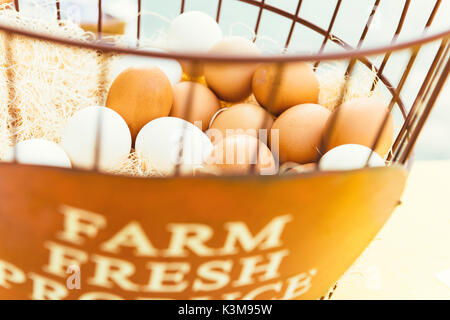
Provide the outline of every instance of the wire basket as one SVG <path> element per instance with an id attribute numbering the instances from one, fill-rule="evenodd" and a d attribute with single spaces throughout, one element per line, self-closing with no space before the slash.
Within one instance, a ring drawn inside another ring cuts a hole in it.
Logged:
<path id="1" fill-rule="evenodd" d="M 254 35 L 258 36 L 266 15 L 273 14 L 289 24 L 288 32 L 278 34 L 284 52 L 292 45 L 299 25 L 323 38 L 315 53 L 294 53 L 254 56 L 149 51 L 141 48 L 143 37 L 143 1 L 137 0 L 135 46 L 123 46 L 105 39 L 103 3 L 99 0 L 94 12 L 97 16 L 97 34 L 89 42 L 2 24 L 0 28 L 5 35 L 5 57 L 7 65 L 15 65 L 9 40 L 16 36 L 22 36 L 37 42 L 82 48 L 99 54 L 98 91 L 106 93 L 106 55 L 123 54 L 181 60 L 197 71 L 205 64 L 215 62 L 230 65 L 254 63 L 272 63 L 276 71 L 268 100 L 277 100 L 277 85 L 291 63 L 308 62 L 316 66 L 333 61 L 345 62 L 345 82 L 340 90 L 337 106 L 342 100 L 356 68 L 365 68 L 375 74 L 369 91 L 380 85 L 390 94 L 389 112 L 382 122 L 371 149 L 377 148 L 391 112 L 399 112 L 401 124 L 387 158 L 389 166 L 341 171 L 313 171 L 297 174 L 262 176 L 257 174 L 254 163 L 247 167 L 246 175 L 220 176 L 208 175 L 184 176 L 178 163 L 169 177 L 139 178 L 100 172 L 98 166 L 101 129 L 97 130 L 95 165 L 92 170 L 68 169 L 20 164 L 16 161 L 0 164 L 0 299 L 7 299 L 263 299 L 316 299 L 326 294 L 375 236 L 398 204 L 407 178 L 407 167 L 419 135 L 445 83 L 450 67 L 448 42 L 450 30 L 434 34 L 422 33 L 408 41 L 396 41 L 401 34 L 411 1 L 405 0 L 390 44 L 366 49 L 364 42 L 371 31 L 381 0 L 366 1 L 371 8 L 356 44 L 352 44 L 332 31 L 346 1 L 337 0 L 328 25 L 324 28 L 302 16 L 302 0 L 289 12 L 272 5 L 268 1 L 244 0 L 236 1 L 255 9 Z M 411 103 L 403 101 L 402 92 L 423 48 L 435 44 L 434 57 Z M 396 84 L 386 76 L 390 59 L 398 52 L 407 53 L 407 62 Z M 9 113 L 13 118 L 17 113 L 14 102 L 14 73 L 8 70 Z M 437 0 L 426 18 L 425 29 L 429 28 L 442 6 L 442 0 Z M 227 1 L 218 0 L 214 19 L 221 23 Z M 53 4 L 57 20 L 62 19 L 60 0 Z M 181 0 L 179 13 L 183 13 L 189 1 Z M 330 44 L 338 46 L 340 50 L 326 50 Z M 22 4 L 16 0 L 13 5 L 19 12 Z M 378 64 L 373 63 L 371 57 L 382 58 Z M 12 138 L 17 136 L 14 127 L 10 127 Z M 195 88 L 188 95 L 192 101 Z M 188 102 L 187 115 L 193 106 Z M 340 109 L 336 108 L 336 120 Z"/>

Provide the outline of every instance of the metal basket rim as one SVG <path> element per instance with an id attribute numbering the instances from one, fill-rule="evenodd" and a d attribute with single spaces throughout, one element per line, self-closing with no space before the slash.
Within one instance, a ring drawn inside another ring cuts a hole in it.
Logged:
<path id="1" fill-rule="evenodd" d="M 341 60 L 371 56 L 388 52 L 393 52 L 415 47 L 442 39 L 450 38 L 450 28 L 446 30 L 409 41 L 397 42 L 390 45 L 380 46 L 371 48 L 357 49 L 352 48 L 342 52 L 324 52 L 316 54 L 285 54 L 256 56 L 244 55 L 230 55 L 203 53 L 171 52 L 150 51 L 136 48 L 113 45 L 98 41 L 85 41 L 60 37 L 47 34 L 15 28 L 4 24 L 0 24 L 0 31 L 16 35 L 23 36 L 43 41 L 47 41 L 59 44 L 100 51 L 105 53 L 128 54 L 139 56 L 184 60 L 193 60 L 213 62 L 260 63 L 308 62 L 315 61 L 324 61 Z"/>
<path id="2" fill-rule="evenodd" d="M 9 167 L 28 168 L 36 170 L 48 170 L 62 172 L 75 175 L 84 174 L 91 174 L 114 178 L 122 178 L 133 180 L 155 180 L 159 181 L 178 180 L 195 180 L 200 179 L 212 181 L 255 181 L 263 183 L 281 181 L 287 181 L 299 179 L 312 178 L 320 177 L 330 175 L 345 175 L 360 171 L 374 171 L 397 170 L 404 171 L 407 176 L 410 172 L 410 168 L 404 166 L 397 163 L 382 167 L 365 167 L 357 169 L 345 170 L 337 170 L 323 171 L 317 170 L 309 172 L 305 172 L 296 174 L 289 174 L 281 175 L 277 174 L 273 175 L 258 175 L 254 174 L 238 175 L 202 175 L 198 176 L 184 175 L 174 176 L 176 175 L 166 176 L 138 176 L 123 174 L 117 174 L 109 172 L 96 171 L 95 169 L 68 168 L 40 165 L 24 164 L 16 162 L 0 162 L 0 168 L 4 167 L 8 168 Z"/>

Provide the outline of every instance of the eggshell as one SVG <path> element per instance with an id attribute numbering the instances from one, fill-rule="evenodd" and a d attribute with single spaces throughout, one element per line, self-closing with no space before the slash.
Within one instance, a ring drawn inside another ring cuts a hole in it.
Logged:
<path id="1" fill-rule="evenodd" d="M 211 16 L 199 11 L 190 11 L 179 15 L 170 24 L 167 36 L 167 44 L 169 51 L 196 52 L 206 52 L 216 43 L 222 39 L 222 32 L 216 21 Z"/>
<path id="2" fill-rule="evenodd" d="M 19 163 L 35 165 L 52 166 L 56 167 L 71 168 L 71 163 L 69 158 L 63 149 L 57 144 L 53 142 L 42 139 L 31 139 L 20 142 L 15 146 L 16 150 L 16 159 Z"/>
<path id="3" fill-rule="evenodd" d="M 73 166 L 86 169 L 90 169 L 94 168 L 95 162 L 95 155 L 97 143 L 97 135 L 99 138 L 99 157 L 98 168 L 105 170 L 117 169 L 127 158 L 131 149 L 131 137 L 129 129 L 123 118 L 115 111 L 105 107 L 93 106 L 82 109 L 74 114 L 68 121 L 62 139 L 62 146 L 69 157 Z M 101 120 L 100 129 L 98 125 Z M 99 137 L 97 134 L 99 130 Z"/>
<path id="4" fill-rule="evenodd" d="M 133 140 L 134 140 L 141 128 L 150 121 L 156 118 L 168 116 L 173 102 L 172 86 L 164 73 L 159 68 L 153 67 L 140 69 L 134 68 L 126 69 L 116 78 L 110 88 L 106 103 L 106 106 L 116 111 L 124 118 L 130 129 Z"/>
<path id="5" fill-rule="evenodd" d="M 369 163 L 368 164 L 369 167 L 381 167 L 385 166 L 385 162 L 381 156 L 375 152 L 370 151 L 372 150 L 366 146 L 355 144 L 346 144 L 334 148 L 327 152 L 321 159 L 319 163 L 319 168 L 324 171 L 349 170 L 364 168 L 371 153 L 372 152 Z"/>
<path id="6" fill-rule="evenodd" d="M 186 120 L 196 125 L 199 123 L 203 131 L 208 129 L 210 122 L 214 115 L 220 108 L 220 103 L 219 101 L 212 91 L 203 85 L 195 82 L 187 82 L 189 81 L 179 83 L 173 87 L 173 105 L 170 114 L 170 116 L 181 118 Z M 188 108 L 190 102 L 191 106 L 188 115 Z"/>
<path id="7" fill-rule="evenodd" d="M 177 60 L 160 58 L 154 57 L 149 57 L 133 55 L 123 55 L 118 60 L 113 63 L 111 74 L 112 79 L 114 79 L 121 73 L 127 69 L 132 67 L 137 69 L 152 67 L 158 67 L 167 77 L 173 86 L 174 85 L 181 81 L 182 73 L 182 68 L 180 64 Z M 152 48 L 150 49 L 145 49 L 145 51 L 164 52 L 166 51 L 159 49 Z"/>
<path id="8" fill-rule="evenodd" d="M 239 133 L 251 135 L 259 138 L 259 130 L 262 129 L 269 131 L 272 126 L 274 119 L 274 117 L 263 108 L 257 105 L 246 103 L 232 105 L 224 111 L 218 114 L 214 120 L 208 133 L 211 137 L 214 137 L 214 142 L 219 140 L 227 135 Z M 213 131 L 218 129 L 218 132 Z"/>
<path id="9" fill-rule="evenodd" d="M 279 151 L 280 161 L 284 162 L 288 161 L 295 162 L 302 164 L 313 162 L 319 159 L 319 152 L 326 123 L 330 115 L 330 111 L 324 107 L 317 104 L 301 104 L 288 109 L 277 118 L 272 126 L 272 130 L 278 130 L 279 138 Z M 274 146 L 274 140 L 270 142 Z"/>
<path id="10" fill-rule="evenodd" d="M 221 140 L 216 144 L 214 145 L 214 149 L 210 157 L 207 162 L 209 165 L 215 167 L 222 175 L 241 175 L 252 174 L 252 169 L 255 174 L 266 175 L 274 175 L 277 171 L 277 165 L 271 152 L 266 145 L 256 138 L 249 135 L 231 135 Z M 254 165 L 252 168 L 252 162 Z"/>
<path id="11" fill-rule="evenodd" d="M 167 46 L 168 50 L 173 52 L 206 53 L 215 44 L 222 39 L 222 32 L 216 21 L 211 17 L 203 12 L 195 11 L 190 11 L 182 14 L 175 18 L 170 24 L 167 36 Z M 180 62 L 185 73 L 191 76 L 196 77 L 203 74 L 203 64 L 199 63 L 195 65 L 190 61 L 184 60 Z"/>
<path id="12" fill-rule="evenodd" d="M 282 69 L 281 77 L 276 75 L 279 69 L 277 64 L 263 64 L 258 67 L 253 75 L 252 86 L 255 97 L 259 103 L 271 112 L 276 115 L 280 114 L 287 109 L 298 104 L 311 103 L 317 103 L 319 94 L 319 82 L 311 66 L 303 62 L 298 62 L 294 63 L 286 63 Z M 280 82 L 276 83 L 278 79 L 278 77 Z M 275 96 L 271 97 L 275 92 Z"/>
<path id="13" fill-rule="evenodd" d="M 329 119 L 327 126 L 324 142 L 325 150 L 327 151 L 337 146 L 345 144 L 360 144 L 372 148 L 384 120 L 388 112 L 387 107 L 379 100 L 375 98 L 357 98 L 344 103 L 335 110 Z M 394 131 L 394 123 L 390 114 L 387 122 L 375 151 L 384 157 L 390 149 L 393 141 Z"/>
<path id="14" fill-rule="evenodd" d="M 179 162 L 181 172 L 187 174 L 192 174 L 196 168 L 201 168 L 206 158 L 210 155 L 213 148 L 211 141 L 202 131 L 192 124 L 182 119 L 171 117 L 163 117 L 154 120 L 145 125 L 139 133 L 136 140 L 136 151 L 148 161 L 153 168 L 163 174 L 167 175 L 174 172 L 177 164 Z M 182 149 L 182 155 L 180 158 L 180 149 Z"/>
<path id="15" fill-rule="evenodd" d="M 226 101 L 235 102 L 241 101 L 250 96 L 252 89 L 252 78 L 258 64 L 252 63 L 247 64 L 239 63 L 209 63 L 205 65 L 204 72 L 207 84 L 215 93 L 219 98 Z M 260 55 L 260 51 L 253 42 L 245 38 L 237 36 L 231 36 L 223 39 L 215 44 L 209 51 L 211 54 L 243 55 L 256 56 Z"/>

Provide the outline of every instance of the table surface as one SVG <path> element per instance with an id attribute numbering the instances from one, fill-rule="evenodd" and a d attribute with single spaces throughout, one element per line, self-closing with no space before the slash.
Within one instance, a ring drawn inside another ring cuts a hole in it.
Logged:
<path id="1" fill-rule="evenodd" d="M 450 161 L 417 162 L 413 167 L 403 196 L 402 203 L 375 239 L 343 277 L 339 280 L 337 288 L 334 292 L 332 299 L 450 299 Z"/>

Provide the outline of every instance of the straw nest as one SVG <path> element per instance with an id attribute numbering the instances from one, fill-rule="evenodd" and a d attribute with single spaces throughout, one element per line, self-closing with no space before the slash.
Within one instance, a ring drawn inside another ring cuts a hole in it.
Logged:
<path id="1" fill-rule="evenodd" d="M 21 36 L 9 35 L 2 32 L 0 36 L 0 78 L 0 94 L 1 100 L 0 121 L 0 157 L 5 157 L 13 141 L 20 141 L 32 138 L 43 138 L 58 143 L 67 120 L 78 110 L 84 107 L 99 104 L 102 98 L 99 89 L 100 56 L 95 51 L 58 45 L 43 41 L 38 41 Z M 86 41 L 90 40 L 92 36 L 70 21 L 44 20 L 28 19 L 21 16 L 8 5 L 3 5 L 0 11 L 0 23 L 14 27 L 58 36 Z"/>
<path id="2" fill-rule="evenodd" d="M 15 35 L 10 35 L 0 32 L 0 94 L 0 160 L 8 160 L 14 143 L 33 138 L 41 138 L 59 143 L 67 121 L 74 113 L 82 108 L 94 105 L 100 105 L 104 103 L 106 92 L 103 88 L 108 88 L 112 80 L 106 68 L 118 57 L 111 55 L 101 55 L 97 51 L 65 46 Z M 84 41 L 92 41 L 94 35 L 81 29 L 77 24 L 67 20 L 47 19 L 33 19 L 22 16 L 13 9 L 10 4 L 0 5 L 0 23 L 18 28 Z M 345 65 L 336 63 L 322 63 L 316 71 L 321 85 L 319 103 L 332 110 L 337 106 L 339 96 L 345 82 Z M 379 95 L 379 90 L 370 91 L 375 74 L 366 68 L 359 68 L 352 77 L 344 96 L 344 100 L 355 97 Z M 159 175 L 148 162 L 134 152 L 129 157 L 114 173 L 138 176 L 150 176 Z"/>

